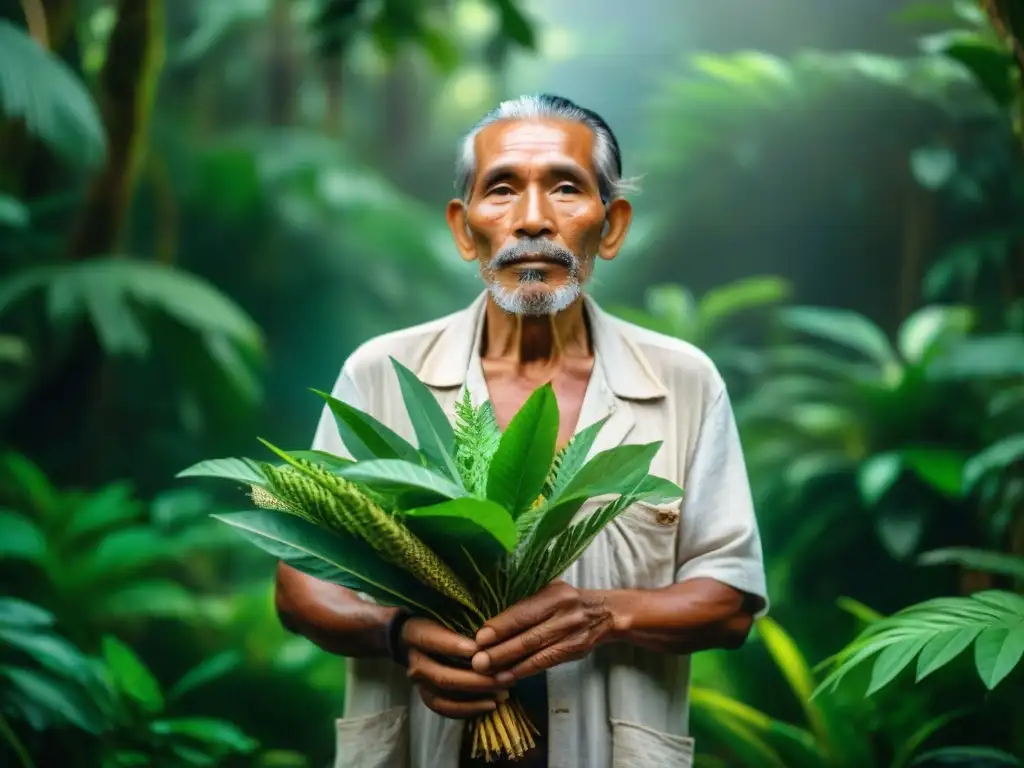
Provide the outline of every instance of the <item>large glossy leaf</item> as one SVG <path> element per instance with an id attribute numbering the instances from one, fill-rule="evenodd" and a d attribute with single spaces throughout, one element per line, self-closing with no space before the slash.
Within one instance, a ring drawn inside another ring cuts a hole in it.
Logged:
<path id="1" fill-rule="evenodd" d="M 399 381 L 405 407 L 416 435 L 420 452 L 438 469 L 442 471 L 452 480 L 458 482 L 459 476 L 454 457 L 454 430 L 446 414 L 429 388 L 419 380 L 413 372 L 393 358 L 390 358 Z"/>
<path id="2" fill-rule="evenodd" d="M 404 571 L 383 560 L 365 541 L 341 531 L 328 531 L 295 516 L 266 510 L 213 515 L 218 519 L 232 526 L 253 543 L 275 557 L 314 577 L 334 582 L 396 606 L 425 608 L 431 597 L 430 590 Z"/>
<path id="3" fill-rule="evenodd" d="M 78 167 L 95 168 L 104 160 L 107 150 L 107 140 L 100 113 L 86 86 L 63 60 L 47 51 L 21 29 L 5 20 L 0 20 L 0 114 L 9 119 L 22 119 L 31 133 L 39 138 L 68 162 Z"/>
<path id="4" fill-rule="evenodd" d="M 466 491 L 446 477 L 427 467 L 396 459 L 381 459 L 379 460 L 360 461 L 336 471 L 338 475 L 383 493 L 400 493 L 412 491 L 430 495 L 440 500 L 466 497 Z"/>
<path id="5" fill-rule="evenodd" d="M 356 461 L 379 459 L 400 459 L 415 463 L 421 463 L 421 457 L 417 448 L 372 416 L 324 392 L 313 390 L 325 400 L 333 415 L 343 443 L 348 451 Z"/>
<path id="6" fill-rule="evenodd" d="M 514 520 L 506 509 L 491 501 L 472 498 L 461 498 L 434 505 L 409 510 L 403 514 L 405 523 L 416 535 L 427 543 L 447 537 L 454 539 L 471 539 L 484 533 L 502 546 L 505 551 L 512 552 L 516 546 L 517 534 Z M 473 547 L 467 547 L 471 553 Z"/>
<path id="7" fill-rule="evenodd" d="M 896 354 L 882 330 L 863 315 L 847 310 L 818 307 L 794 307 L 780 310 L 780 319 L 790 328 L 858 353 L 883 367 L 900 364 Z"/>
<path id="8" fill-rule="evenodd" d="M 528 509 L 541 493 L 550 470 L 555 451 L 559 424 L 558 404 L 552 387 L 548 384 L 536 390 L 511 420 L 501 437 L 498 448 L 491 461 L 487 487 L 487 498 L 507 510 L 515 518 Z"/>
<path id="9" fill-rule="evenodd" d="M 162 691 L 156 679 L 131 648 L 114 636 L 108 635 L 103 638 L 103 655 L 115 686 L 141 706 L 143 710 L 151 714 L 160 712 L 163 708 L 164 702 Z"/>

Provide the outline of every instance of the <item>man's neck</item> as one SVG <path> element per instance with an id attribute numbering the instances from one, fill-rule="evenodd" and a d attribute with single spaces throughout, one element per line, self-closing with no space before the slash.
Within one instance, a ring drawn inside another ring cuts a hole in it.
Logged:
<path id="1" fill-rule="evenodd" d="M 523 373 L 543 376 L 544 372 L 559 368 L 568 360 L 589 359 L 592 355 L 590 334 L 585 315 L 582 296 L 564 310 L 551 316 L 522 316 L 509 314 L 497 307 L 491 299 L 487 298 L 485 330 L 481 355 L 486 360 L 517 368 Z"/>

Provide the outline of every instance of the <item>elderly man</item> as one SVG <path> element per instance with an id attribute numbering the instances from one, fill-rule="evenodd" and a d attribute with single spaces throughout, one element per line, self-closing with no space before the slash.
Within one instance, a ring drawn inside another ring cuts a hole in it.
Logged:
<path id="1" fill-rule="evenodd" d="M 627 442 L 664 441 L 650 471 L 684 487 L 684 498 L 658 505 L 637 503 L 609 525 L 561 580 L 488 622 L 475 638 L 463 638 L 428 620 L 413 618 L 281 565 L 277 585 L 277 605 L 284 625 L 350 661 L 345 718 L 337 722 L 337 768 L 461 768 L 473 764 L 466 748 L 467 719 L 491 710 L 513 685 L 542 734 L 538 747 L 515 765 L 557 768 L 679 768 L 692 765 L 693 745 L 687 725 L 690 655 L 703 649 L 739 647 L 767 602 L 760 541 L 734 417 L 723 381 L 707 357 L 687 343 L 626 324 L 605 314 L 583 290 L 598 261 L 614 259 L 627 234 L 633 209 L 623 195 L 620 151 L 613 133 L 598 115 L 563 98 L 545 95 L 503 102 L 472 130 L 462 145 L 458 176 L 461 195 L 447 205 L 447 220 L 462 259 L 477 262 L 486 289 L 471 306 L 448 317 L 374 338 L 355 351 L 343 366 L 333 393 L 412 438 L 390 356 L 411 368 L 451 414 L 465 386 L 478 402 L 489 398 L 503 427 L 538 386 L 552 382 L 560 412 L 560 445 L 584 427 L 608 416 L 593 452 Z M 346 454 L 332 418 L 326 409 L 315 434 L 315 448 Z"/>

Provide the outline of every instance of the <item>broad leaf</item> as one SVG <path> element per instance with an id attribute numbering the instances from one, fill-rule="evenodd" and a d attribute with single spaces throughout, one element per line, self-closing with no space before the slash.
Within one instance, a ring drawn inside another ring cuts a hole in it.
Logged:
<path id="1" fill-rule="evenodd" d="M 683 489 L 676 484 L 664 478 L 648 475 L 632 493 L 636 499 L 655 504 L 677 499 L 683 496 Z"/>
<path id="2" fill-rule="evenodd" d="M 962 495 L 964 469 L 967 458 L 963 452 L 952 450 L 913 448 L 900 451 L 905 464 L 921 479 L 940 493 L 950 498 L 958 498 Z"/>
<path id="3" fill-rule="evenodd" d="M 103 656 L 107 664 L 116 687 L 133 699 L 147 712 L 152 714 L 162 711 L 164 704 L 163 696 L 159 685 L 150 671 L 130 648 L 115 637 L 108 635 L 103 638 Z"/>
<path id="4" fill-rule="evenodd" d="M 710 290 L 703 295 L 699 306 L 701 325 L 705 334 L 711 333 L 717 326 L 741 312 L 775 306 L 788 299 L 791 294 L 791 287 L 785 279 L 777 276 L 754 276 L 728 283 Z"/>
<path id="5" fill-rule="evenodd" d="M 292 515 L 265 510 L 212 515 L 238 530 L 241 534 L 268 553 L 315 577 L 334 582 L 397 606 L 426 608 L 434 593 L 403 570 L 387 562 L 366 542 L 341 530 L 328 531 Z"/>
<path id="6" fill-rule="evenodd" d="M 973 336 L 953 341 L 938 354 L 928 369 L 929 378 L 942 381 L 962 381 L 1013 378 L 1024 375 L 1024 336 L 1012 333 Z"/>
<path id="7" fill-rule="evenodd" d="M 393 366 L 398 377 L 405 407 L 416 435 L 420 452 L 437 468 L 443 471 L 453 481 L 459 481 L 459 474 L 454 462 L 454 430 L 445 413 L 430 389 L 417 378 L 414 373 L 392 357 Z"/>
<path id="8" fill-rule="evenodd" d="M 905 320 L 900 327 L 897 342 L 900 353 L 907 362 L 915 365 L 926 364 L 936 352 L 938 348 L 952 338 L 961 337 L 969 331 L 974 319 L 974 313 L 970 307 L 930 306 L 918 310 Z"/>
<path id="9" fill-rule="evenodd" d="M 333 415 L 344 446 L 356 461 L 379 459 L 401 459 L 415 463 L 421 463 L 420 453 L 416 448 L 388 427 L 372 416 L 324 392 L 313 390 L 325 400 Z"/>
<path id="10" fill-rule="evenodd" d="M 0 626 L 15 627 L 47 627 L 54 625 L 55 617 L 51 613 L 31 603 L 12 597 L 0 597 Z"/>
<path id="11" fill-rule="evenodd" d="M 874 455 L 864 462 L 858 470 L 857 480 L 861 495 L 866 505 L 875 506 L 890 489 L 899 477 L 902 468 L 901 457 L 897 454 L 888 453 Z"/>
<path id="12" fill-rule="evenodd" d="M 337 475 L 383 493 L 421 492 L 434 497 L 438 500 L 466 497 L 466 491 L 446 477 L 427 467 L 396 459 L 381 459 L 379 460 L 359 461 L 337 471 Z"/>
<path id="13" fill-rule="evenodd" d="M 788 327 L 856 352 L 884 368 L 899 363 L 896 354 L 882 330 L 863 315 L 846 310 L 817 307 L 794 307 L 780 310 L 780 318 Z"/>
<path id="14" fill-rule="evenodd" d="M 47 629 L 7 627 L 0 626 L 0 646 L 7 645 L 16 648 L 35 659 L 41 666 L 63 678 L 85 681 L 91 675 L 91 668 L 82 653 L 67 640 L 51 633 Z"/>
<path id="15" fill-rule="evenodd" d="M 498 448 L 491 461 L 487 487 L 487 498 L 510 512 L 514 519 L 526 511 L 541 494 L 554 457 L 559 425 L 558 405 L 552 386 L 548 384 L 536 390 L 512 419 L 502 435 Z"/>
<path id="16" fill-rule="evenodd" d="M 501 545 L 506 551 L 511 552 L 515 549 L 517 538 L 515 522 L 506 509 L 491 501 L 472 498 L 461 498 L 439 504 L 412 509 L 403 513 L 405 522 L 412 532 L 429 544 L 448 536 L 455 540 L 470 538 L 485 534 Z M 472 546 L 466 548 L 472 553 Z"/>
<path id="17" fill-rule="evenodd" d="M 176 477 L 180 478 L 189 477 L 201 477 L 226 479 L 246 485 L 254 485 L 262 487 L 266 482 L 255 461 L 247 458 L 223 458 L 201 461 L 177 473 Z"/>
<path id="18" fill-rule="evenodd" d="M 288 452 L 291 457 L 320 465 L 333 472 L 351 465 L 353 461 L 344 457 L 338 456 L 326 451 L 316 450 L 293 450 Z"/>
<path id="19" fill-rule="evenodd" d="M 135 522 L 141 517 L 143 509 L 142 504 L 134 498 L 132 486 L 125 482 L 114 482 L 102 488 L 88 497 L 74 509 L 63 535 L 70 539 L 89 535 L 100 532 L 112 526 L 128 522 Z"/>
<path id="20" fill-rule="evenodd" d="M 1024 613 L 1020 613 L 1015 623 L 1011 623 L 1007 626 L 992 626 L 985 629 L 979 634 L 975 644 L 975 660 L 978 673 L 986 687 L 991 690 L 1011 672 L 1024 656 Z"/>

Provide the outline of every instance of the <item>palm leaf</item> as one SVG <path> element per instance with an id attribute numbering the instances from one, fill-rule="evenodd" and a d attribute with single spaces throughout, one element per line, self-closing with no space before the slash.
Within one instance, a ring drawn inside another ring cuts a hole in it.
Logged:
<path id="1" fill-rule="evenodd" d="M 84 84 L 64 61 L 45 50 L 23 30 L 4 20 L 0 20 L 0 110 L 7 118 L 23 120 L 28 131 L 49 146 L 65 160 L 79 167 L 95 168 L 104 161 L 107 151 L 107 140 L 99 110 Z"/>
<path id="2" fill-rule="evenodd" d="M 949 663 L 974 643 L 975 664 L 979 677 L 990 690 L 1012 671 L 1024 655 L 1024 597 L 1009 592 L 989 590 L 966 597 L 937 598 L 912 606 L 875 622 L 836 656 L 837 668 L 815 689 L 814 696 L 828 688 L 834 689 L 853 668 L 873 658 L 872 676 L 866 695 L 870 695 L 888 684 L 916 658 L 918 681 Z"/>
<path id="3" fill-rule="evenodd" d="M 957 565 L 974 570 L 1008 576 L 1024 581 L 1024 557 L 997 552 L 967 548 L 944 548 L 923 553 L 918 556 L 918 562 L 923 565 Z"/>

